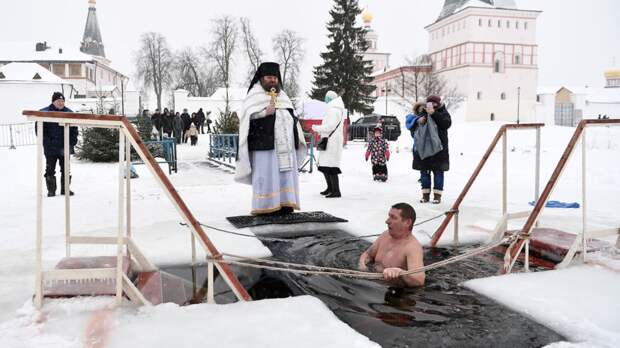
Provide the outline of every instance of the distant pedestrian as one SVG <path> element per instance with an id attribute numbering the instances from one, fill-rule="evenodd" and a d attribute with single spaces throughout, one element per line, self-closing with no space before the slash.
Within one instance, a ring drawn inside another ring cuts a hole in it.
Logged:
<path id="1" fill-rule="evenodd" d="M 184 123 L 179 113 L 177 111 L 175 115 L 173 118 L 173 132 L 175 140 L 177 144 L 181 144 L 183 136 Z"/>
<path id="2" fill-rule="evenodd" d="M 210 117 L 210 112 L 208 112 L 206 117 L 207 117 L 206 121 L 207 127 L 207 131 L 208 133 L 212 133 L 211 125 L 212 121 Z"/>
<path id="3" fill-rule="evenodd" d="M 382 136 L 382 129 L 381 125 L 377 125 L 374 129 L 374 137 L 369 142 L 365 156 L 366 162 L 370 157 L 372 165 L 373 180 L 385 182 L 388 178 L 388 170 L 386 164 L 390 157 L 389 144 Z"/>
<path id="4" fill-rule="evenodd" d="M 433 177 L 433 198 L 432 203 L 439 204 L 443 193 L 444 185 L 444 172 L 449 170 L 448 130 L 451 125 L 451 117 L 439 96 L 432 95 L 428 97 L 425 110 L 413 125 L 413 131 L 416 132 L 416 137 L 425 135 L 429 138 L 420 139 L 416 138 L 416 148 L 413 152 L 413 161 L 412 166 L 414 170 L 419 170 L 421 174 L 422 198 L 420 202 L 425 203 L 430 201 L 431 183 L 431 172 Z M 434 147 L 435 141 L 434 137 L 438 137 L 438 141 L 441 145 L 439 150 L 430 156 L 428 150 Z M 424 132 L 421 127 L 425 127 L 428 132 Z"/>
<path id="5" fill-rule="evenodd" d="M 158 135 L 157 136 L 157 140 L 161 140 L 163 135 L 162 124 L 162 115 L 159 108 L 157 108 L 151 118 L 152 123 L 156 130 Z"/>
<path id="6" fill-rule="evenodd" d="M 196 126 L 200 134 L 204 134 L 204 125 L 206 118 L 202 108 L 200 108 L 196 114 Z"/>
<path id="7" fill-rule="evenodd" d="M 193 123 L 192 125 L 191 123 L 190 128 L 187 132 L 188 134 L 186 135 L 190 138 L 190 142 L 191 146 L 195 146 L 197 144 L 198 136 L 198 132 L 197 128 Z"/>
<path id="8" fill-rule="evenodd" d="M 183 143 L 187 143 L 187 138 L 185 135 L 185 134 L 189 129 L 192 122 L 192 121 L 187 109 L 183 109 L 183 113 L 181 114 L 181 118 L 183 122 L 183 140 L 182 138 Z"/>
<path id="9" fill-rule="evenodd" d="M 163 132 L 168 136 L 166 137 L 170 137 L 172 136 L 173 128 L 173 116 L 167 108 L 165 108 L 162 117 L 162 126 Z"/>

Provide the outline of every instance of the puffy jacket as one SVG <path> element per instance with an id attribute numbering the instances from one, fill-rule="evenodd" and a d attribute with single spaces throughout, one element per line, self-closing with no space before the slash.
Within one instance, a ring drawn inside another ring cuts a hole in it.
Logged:
<path id="1" fill-rule="evenodd" d="M 43 122 L 43 144 L 45 156 L 64 156 L 64 126 L 60 126 L 58 123 L 52 122 Z M 77 143 L 78 133 L 78 128 L 71 125 L 69 133 L 70 153 L 74 153 L 74 147 Z M 57 109 L 52 103 L 39 111 L 66 112 L 74 112 L 65 106 L 62 110 Z M 38 128 L 35 125 L 35 134 Z"/>

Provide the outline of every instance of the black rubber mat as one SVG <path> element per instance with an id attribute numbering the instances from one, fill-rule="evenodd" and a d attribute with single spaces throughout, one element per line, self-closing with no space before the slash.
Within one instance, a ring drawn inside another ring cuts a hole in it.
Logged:
<path id="1" fill-rule="evenodd" d="M 324 212 L 319 211 L 315 212 L 305 212 L 285 214 L 255 215 L 227 217 L 227 220 L 237 228 L 241 228 L 258 226 L 272 224 L 285 224 L 308 223 L 320 223 L 343 222 L 348 222 L 348 220 L 336 217 Z"/>

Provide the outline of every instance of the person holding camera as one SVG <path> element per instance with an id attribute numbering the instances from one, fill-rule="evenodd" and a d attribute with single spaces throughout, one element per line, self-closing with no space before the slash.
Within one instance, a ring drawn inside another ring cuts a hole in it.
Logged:
<path id="1" fill-rule="evenodd" d="M 431 184 L 431 173 L 433 184 L 433 198 L 432 203 L 437 204 L 441 203 L 441 199 L 444 187 L 444 172 L 449 170 L 448 130 L 451 125 L 451 117 L 440 97 L 435 95 L 427 97 L 425 110 L 420 111 L 416 120 L 411 127 L 411 131 L 414 132 L 420 127 L 429 124 L 429 126 L 435 125 L 435 127 L 429 127 L 429 129 L 436 129 L 437 134 L 431 134 L 431 136 L 438 136 L 441 144 L 441 150 L 431 156 L 425 157 L 420 156 L 419 143 L 420 139 L 416 139 L 416 145 L 413 152 L 413 158 L 412 169 L 420 171 L 421 175 L 422 198 L 419 202 L 424 203 L 430 202 Z"/>
<path id="2" fill-rule="evenodd" d="M 343 120 L 345 113 L 344 103 L 335 91 L 328 91 L 325 96 L 325 101 L 328 107 L 325 117 L 320 125 L 313 125 L 312 129 L 320 135 L 321 139 L 327 139 L 327 144 L 324 150 L 319 149 L 318 170 L 323 173 L 327 186 L 326 190 L 319 193 L 327 198 L 334 198 L 341 197 L 338 175 L 341 173 L 340 167 L 342 154 L 344 136 L 343 129 Z"/>

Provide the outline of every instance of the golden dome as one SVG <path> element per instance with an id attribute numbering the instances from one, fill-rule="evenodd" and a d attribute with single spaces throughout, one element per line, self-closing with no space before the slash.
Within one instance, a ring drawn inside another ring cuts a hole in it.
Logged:
<path id="1" fill-rule="evenodd" d="M 96 0 L 90 0 L 88 1 L 90 5 L 96 5 Z"/>
<path id="2" fill-rule="evenodd" d="M 605 71 L 605 75 L 606 79 L 620 79 L 620 69 L 610 69 Z"/>
<path id="3" fill-rule="evenodd" d="M 373 20 L 373 16 L 371 12 L 366 8 L 362 14 L 362 18 L 364 22 L 365 23 L 369 23 Z"/>

